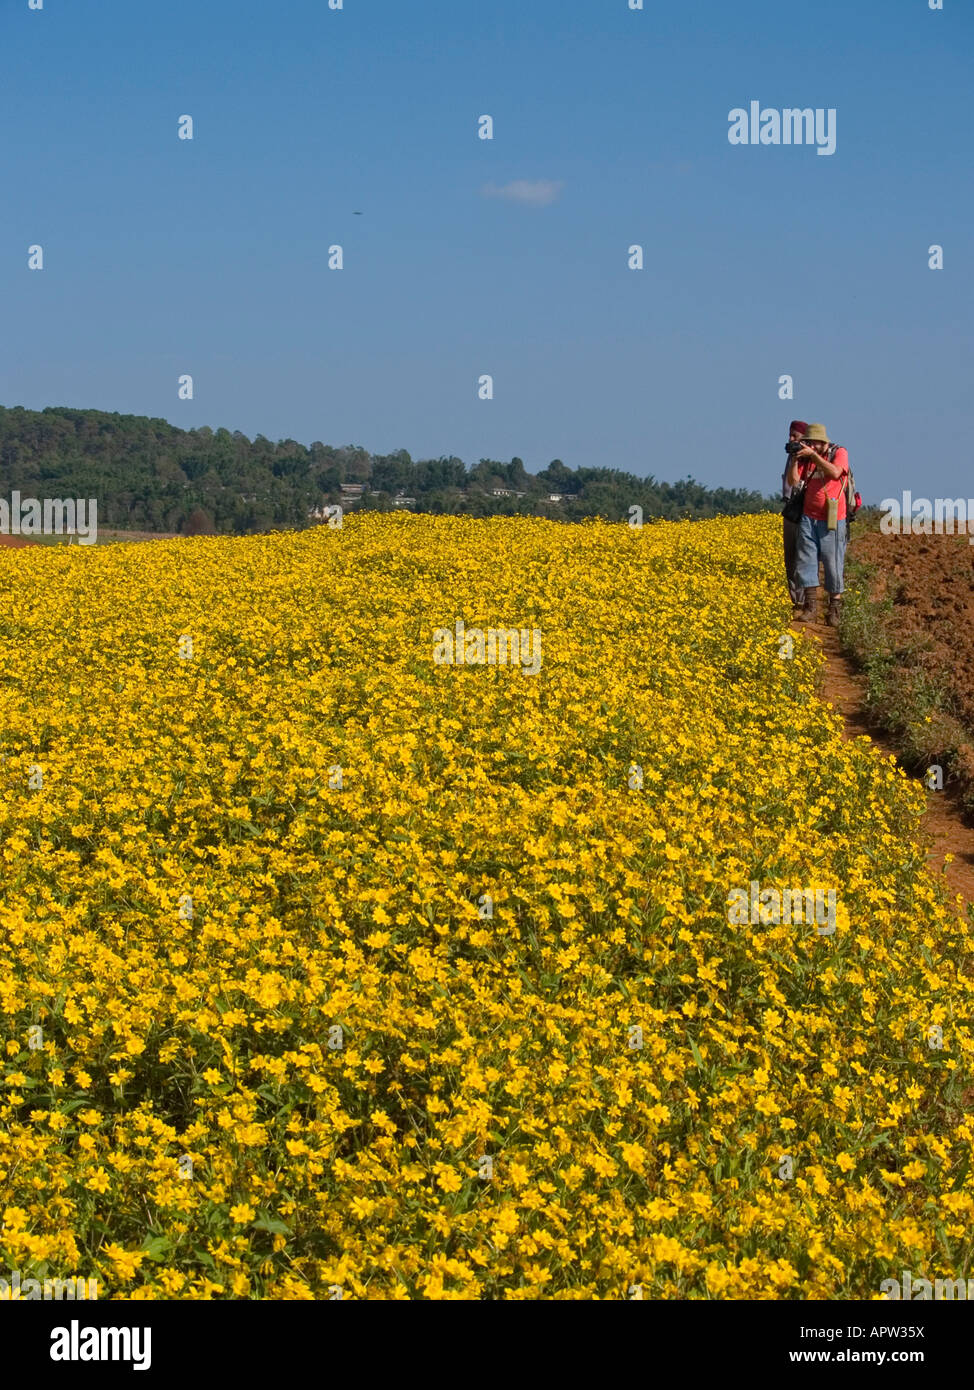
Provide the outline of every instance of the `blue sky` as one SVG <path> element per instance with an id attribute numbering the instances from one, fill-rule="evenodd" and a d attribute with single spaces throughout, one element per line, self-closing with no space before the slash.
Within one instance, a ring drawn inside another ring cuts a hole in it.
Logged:
<path id="1" fill-rule="evenodd" d="M 465 458 L 521 456 L 533 472 L 553 459 L 771 491 L 779 482 L 788 419 L 821 420 L 848 449 L 860 489 L 870 501 L 907 489 L 929 497 L 973 491 L 966 439 L 974 373 L 970 287 L 974 233 L 970 77 L 974 20 L 963 0 L 930 12 L 927 0 L 646 0 L 643 12 L 620 0 L 350 0 L 337 12 L 323 0 L 45 0 L 0 0 L 3 211 L 0 215 L 0 404 L 88 406 L 293 439 Z M 728 113 L 754 100 L 766 108 L 835 107 L 837 152 L 821 157 L 813 147 L 731 146 Z M 557 187 L 549 202 L 484 194 L 521 181 Z M 177 400 L 179 374 L 193 374 L 194 400 Z M 44 246 L 44 270 L 27 270 L 27 247 Z M 944 270 L 928 270 L 927 246 L 944 246 Z M 795 402 L 778 400 L 778 377 L 794 377 Z M 344 246 L 344 270 L 327 269 L 330 244 Z M 477 399 L 481 373 L 494 376 L 494 400 Z M 194 140 L 177 140 L 178 117 L 193 116 Z M 628 269 L 627 249 L 644 246 L 645 269 Z M 494 117 L 494 140 L 477 139 L 480 115 Z"/>

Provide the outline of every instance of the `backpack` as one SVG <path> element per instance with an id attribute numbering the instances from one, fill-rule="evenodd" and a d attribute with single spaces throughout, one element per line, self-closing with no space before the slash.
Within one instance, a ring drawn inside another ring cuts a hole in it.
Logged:
<path id="1" fill-rule="evenodd" d="M 861 495 L 856 491 L 854 477 L 850 466 L 848 471 L 844 490 L 846 502 L 846 518 L 847 526 L 854 520 L 862 505 Z M 828 458 L 830 462 L 834 462 L 835 455 L 840 446 L 836 444 L 832 444 L 828 452 Z"/>

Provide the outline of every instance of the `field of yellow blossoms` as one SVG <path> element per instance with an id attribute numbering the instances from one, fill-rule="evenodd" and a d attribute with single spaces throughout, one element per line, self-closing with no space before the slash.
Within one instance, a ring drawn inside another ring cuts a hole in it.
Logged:
<path id="1" fill-rule="evenodd" d="M 917 839 L 921 794 L 865 741 L 841 742 L 838 719 L 815 696 L 818 644 L 803 635 L 782 655 L 788 619 L 777 516 L 644 526 L 353 514 L 340 528 L 258 537 L 0 553 L 0 1005 L 5 1053 L 0 1110 L 0 1270 L 98 1277 L 103 1297 L 324 1299 L 872 1298 L 885 1277 L 971 1275 L 973 931 L 926 869 Z M 433 631 L 465 626 L 537 629 L 543 641 L 541 670 L 435 663 Z M 836 928 L 729 922 L 728 894 L 751 884 L 837 891 Z"/>

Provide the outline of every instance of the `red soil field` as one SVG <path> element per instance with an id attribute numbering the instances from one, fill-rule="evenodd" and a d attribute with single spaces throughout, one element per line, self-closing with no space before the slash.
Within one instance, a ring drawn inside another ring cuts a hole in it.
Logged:
<path id="1" fill-rule="evenodd" d="M 868 532 L 856 538 L 853 552 L 855 560 L 877 567 L 870 586 L 870 599 L 877 600 L 892 595 L 896 649 L 908 654 L 912 664 L 930 675 L 948 699 L 953 713 L 974 735 L 974 548 L 963 535 L 904 536 Z"/>

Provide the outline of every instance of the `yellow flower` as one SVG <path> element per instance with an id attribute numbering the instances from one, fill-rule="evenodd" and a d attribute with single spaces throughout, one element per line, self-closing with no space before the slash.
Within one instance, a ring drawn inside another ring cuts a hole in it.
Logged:
<path id="1" fill-rule="evenodd" d="M 456 1170 L 438 1162 L 434 1167 L 437 1185 L 443 1190 L 449 1193 L 459 1191 L 463 1184 L 463 1180 Z"/>
<path id="2" fill-rule="evenodd" d="M 103 1167 L 98 1167 L 85 1181 L 84 1186 L 90 1190 L 99 1193 L 107 1191 L 110 1185 L 110 1179 Z"/>
<path id="3" fill-rule="evenodd" d="M 513 1233 L 519 1225 L 519 1219 L 517 1211 L 513 1206 L 505 1206 L 500 1209 L 496 1217 L 495 1226 L 497 1230 L 507 1234 Z"/>
<path id="4" fill-rule="evenodd" d="M 114 1275 L 124 1282 L 130 1281 L 139 1270 L 146 1255 L 141 1251 L 128 1251 L 114 1242 L 107 1242 L 103 1248 L 105 1253 L 112 1262 Z"/>
<path id="5" fill-rule="evenodd" d="M 624 1143 L 619 1147 L 624 1162 L 632 1169 L 637 1172 L 642 1172 L 645 1166 L 647 1154 L 640 1144 L 630 1143 Z"/>

